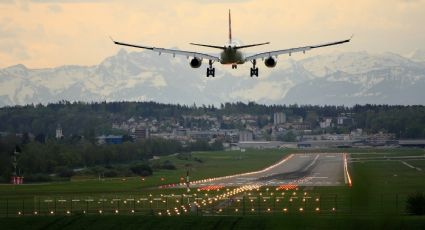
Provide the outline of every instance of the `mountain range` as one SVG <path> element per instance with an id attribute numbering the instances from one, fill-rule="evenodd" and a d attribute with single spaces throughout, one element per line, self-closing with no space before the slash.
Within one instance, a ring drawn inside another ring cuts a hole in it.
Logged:
<path id="1" fill-rule="evenodd" d="M 136 52 L 128 52 L 122 49 L 115 55 L 107 58 L 97 65 L 91 66 L 61 66 L 56 68 L 30 69 L 21 64 L 0 69 L 0 106 L 46 103 L 63 100 L 92 102 L 93 101 L 154 101 L 166 103 L 194 104 L 219 104 L 225 102 L 243 101 L 244 102 L 253 101 L 266 104 L 316 104 L 320 105 L 393 104 L 409 105 L 414 104 L 425 104 L 425 51 L 417 51 L 405 56 L 392 53 L 374 54 L 362 52 L 337 53 L 314 56 L 296 60 L 283 56 L 279 56 L 277 68 L 269 69 L 262 64 L 258 65 L 260 69 L 260 77 L 249 78 L 250 64 L 243 65 L 236 70 L 216 64 L 216 78 L 206 78 L 206 62 L 198 69 L 192 69 L 186 57 L 159 56 L 148 51 Z"/>

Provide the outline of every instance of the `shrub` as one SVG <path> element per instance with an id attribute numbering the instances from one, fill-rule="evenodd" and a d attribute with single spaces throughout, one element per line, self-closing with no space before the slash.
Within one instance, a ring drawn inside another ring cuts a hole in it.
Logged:
<path id="1" fill-rule="evenodd" d="M 149 165 L 145 164 L 139 164 L 131 167 L 130 169 L 133 173 L 138 175 L 141 176 L 147 176 L 152 175 L 152 169 Z"/>
<path id="2" fill-rule="evenodd" d="M 417 192 L 416 193 L 410 194 L 407 199 L 406 203 L 406 207 L 407 211 L 410 215 L 425 215 L 425 193 Z"/>

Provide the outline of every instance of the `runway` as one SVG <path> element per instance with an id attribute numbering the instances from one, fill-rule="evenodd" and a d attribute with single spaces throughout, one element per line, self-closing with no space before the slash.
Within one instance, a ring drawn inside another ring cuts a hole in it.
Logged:
<path id="1" fill-rule="evenodd" d="M 292 154 L 273 165 L 263 170 L 247 173 L 223 177 L 191 182 L 190 187 L 221 186 L 227 187 L 230 186 L 240 186 L 254 184 L 262 186 L 279 186 L 289 184 L 299 186 L 339 186 L 345 184 L 344 175 L 344 155 L 341 153 L 318 153 L 314 154 L 311 153 L 307 154 Z"/>

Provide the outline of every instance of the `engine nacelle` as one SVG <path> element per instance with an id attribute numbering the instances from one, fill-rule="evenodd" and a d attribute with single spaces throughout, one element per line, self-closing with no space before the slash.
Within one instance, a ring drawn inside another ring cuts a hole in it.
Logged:
<path id="1" fill-rule="evenodd" d="M 202 63 L 202 59 L 201 59 L 194 57 L 190 62 L 190 66 L 193 68 L 198 68 L 200 67 Z"/>
<path id="2" fill-rule="evenodd" d="M 275 67 L 277 62 L 276 61 L 273 57 L 270 57 L 265 60 L 265 65 L 270 68 L 271 68 Z"/>

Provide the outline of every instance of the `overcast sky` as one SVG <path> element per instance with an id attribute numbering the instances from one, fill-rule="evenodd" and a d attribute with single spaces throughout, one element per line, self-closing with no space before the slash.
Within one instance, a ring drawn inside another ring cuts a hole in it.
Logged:
<path id="1" fill-rule="evenodd" d="M 96 65 L 106 57 L 113 55 L 121 48 L 112 44 L 107 36 L 111 36 L 118 40 L 166 48 L 177 47 L 181 49 L 214 52 L 212 49 L 189 46 L 189 42 L 223 45 L 227 39 L 227 10 L 232 9 L 233 37 L 240 39 L 246 44 L 257 42 L 272 42 L 267 46 L 254 48 L 249 51 L 272 50 L 314 44 L 348 38 L 351 34 L 355 35 L 353 42 L 347 45 L 312 51 L 307 55 L 315 55 L 328 52 L 345 51 L 393 52 L 406 54 L 416 49 L 425 49 L 425 1 L 421 0 L 256 0 L 236 0 L 232 1 L 216 0 L 121 0 L 117 1 L 109 0 L 0 0 L 0 68 L 20 63 L 32 68 L 52 67 L 62 65 Z"/>

